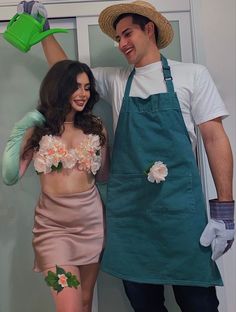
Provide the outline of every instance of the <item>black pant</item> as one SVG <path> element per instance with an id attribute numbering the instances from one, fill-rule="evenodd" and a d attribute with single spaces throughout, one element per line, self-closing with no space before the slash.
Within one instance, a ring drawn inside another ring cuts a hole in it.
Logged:
<path id="1" fill-rule="evenodd" d="M 132 282 L 123 280 L 123 282 L 126 294 L 135 312 L 169 312 L 164 305 L 165 298 L 164 297 L 164 285 L 145 284 Z M 217 298 L 216 293 L 215 287 L 207 287 L 185 286 L 172 286 L 177 304 L 178 304 L 182 312 L 218 312 L 218 308 L 219 302 Z"/>

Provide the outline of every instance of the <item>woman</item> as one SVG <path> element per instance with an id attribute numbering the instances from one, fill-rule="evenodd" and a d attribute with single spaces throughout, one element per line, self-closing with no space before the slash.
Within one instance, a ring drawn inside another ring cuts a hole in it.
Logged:
<path id="1" fill-rule="evenodd" d="M 104 241 L 104 227 L 102 203 L 94 180 L 105 182 L 108 176 L 109 157 L 107 133 L 100 120 L 92 114 L 92 110 L 99 97 L 95 89 L 95 82 L 91 71 L 87 65 L 76 61 L 65 60 L 55 64 L 49 71 L 42 82 L 40 90 L 40 103 L 36 111 L 28 113 L 21 121 L 16 124 L 8 141 L 3 158 L 3 178 L 5 183 L 9 185 L 16 183 L 23 175 L 32 159 L 35 169 L 40 179 L 41 193 L 35 212 L 33 247 L 35 254 L 35 260 L 34 271 L 43 272 L 48 285 L 52 287 L 52 295 L 54 299 L 57 312 L 91 312 L 93 291 L 99 268 L 99 261 Z"/>

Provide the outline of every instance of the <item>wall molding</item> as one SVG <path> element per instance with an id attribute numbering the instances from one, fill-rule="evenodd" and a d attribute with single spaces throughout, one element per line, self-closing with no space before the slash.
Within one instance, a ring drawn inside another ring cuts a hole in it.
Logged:
<path id="1" fill-rule="evenodd" d="M 94 16 L 99 15 L 100 12 L 109 5 L 123 3 L 124 1 L 117 1 L 119 0 L 109 1 L 105 1 L 89 0 L 85 1 L 73 0 L 69 1 L 59 0 L 52 1 L 52 0 L 46 1 L 41 1 L 45 6 L 47 10 L 49 18 L 58 18 L 62 17 L 64 18 L 82 16 Z M 157 5 L 158 10 L 164 13 L 167 12 L 179 12 L 190 11 L 189 0 L 180 0 L 176 1 L 170 0 L 159 0 Z M 16 7 L 19 1 L 12 1 L 0 0 L 0 20 L 10 20 L 16 12 Z M 155 1 L 151 1 L 155 6 Z M 126 1 L 124 2 L 133 2 L 131 1 Z"/>

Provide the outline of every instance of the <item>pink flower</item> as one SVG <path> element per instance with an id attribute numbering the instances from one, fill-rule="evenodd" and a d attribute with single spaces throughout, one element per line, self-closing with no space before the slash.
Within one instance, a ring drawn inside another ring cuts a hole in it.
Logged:
<path id="1" fill-rule="evenodd" d="M 59 277 L 58 283 L 62 286 L 60 287 L 66 288 L 64 287 L 68 287 L 67 278 L 65 275 L 66 274 L 58 274 L 58 279 Z"/>
<path id="2" fill-rule="evenodd" d="M 36 153 L 34 163 L 35 170 L 39 173 L 45 173 L 45 174 L 50 172 L 51 171 L 51 167 L 43 156 L 38 153 Z"/>
<path id="3" fill-rule="evenodd" d="M 100 139 L 98 135 L 89 134 L 77 147 L 78 148 L 67 150 L 65 144 L 61 141 L 60 137 L 55 137 L 51 135 L 46 135 L 42 137 L 39 143 L 40 147 L 39 152 L 35 153 L 35 163 L 34 163 L 36 171 L 40 173 L 48 173 L 57 170 L 61 170 L 61 163 L 64 169 L 65 168 L 71 169 L 78 163 L 79 170 L 85 170 L 91 172 L 95 175 L 101 165 L 101 159 L 100 152 L 101 148 L 100 143 Z"/>
<path id="4" fill-rule="evenodd" d="M 46 152 L 51 148 L 53 143 L 53 139 L 52 135 L 46 135 L 42 137 L 39 143 L 40 147 L 40 149 L 42 152 Z"/>
<path id="5" fill-rule="evenodd" d="M 154 183 L 154 182 L 159 183 L 162 181 L 165 181 L 165 178 L 168 174 L 168 170 L 165 164 L 162 163 L 164 162 L 158 161 L 157 162 L 156 161 L 152 167 L 151 167 L 147 178 L 149 182 Z"/>
<path id="6" fill-rule="evenodd" d="M 72 150 L 68 152 L 61 160 L 62 163 L 64 168 L 70 169 L 74 167 L 77 161 L 76 155 L 72 152 L 74 151 Z"/>

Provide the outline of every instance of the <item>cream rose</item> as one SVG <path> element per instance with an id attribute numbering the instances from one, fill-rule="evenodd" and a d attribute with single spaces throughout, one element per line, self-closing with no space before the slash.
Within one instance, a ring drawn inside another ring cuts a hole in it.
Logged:
<path id="1" fill-rule="evenodd" d="M 149 182 L 154 183 L 154 182 L 159 183 L 163 181 L 165 181 L 166 176 L 168 175 L 168 171 L 167 167 L 163 162 L 159 161 L 158 161 L 153 164 L 153 165 L 150 169 L 147 178 Z"/>

